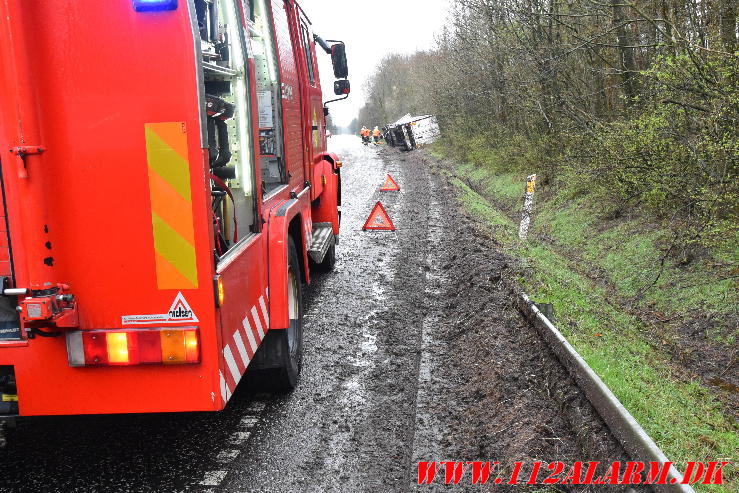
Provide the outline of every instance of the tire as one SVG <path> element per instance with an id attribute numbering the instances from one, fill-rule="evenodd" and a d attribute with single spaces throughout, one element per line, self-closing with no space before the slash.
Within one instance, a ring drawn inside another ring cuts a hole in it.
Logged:
<path id="1" fill-rule="evenodd" d="M 302 367 L 303 345 L 303 306 L 301 272 L 296 249 L 293 239 L 288 237 L 288 302 L 290 317 L 290 326 L 286 329 L 273 329 L 269 330 L 253 361 L 258 371 L 255 377 L 256 388 L 276 393 L 282 393 L 291 391 L 296 388 Z"/>

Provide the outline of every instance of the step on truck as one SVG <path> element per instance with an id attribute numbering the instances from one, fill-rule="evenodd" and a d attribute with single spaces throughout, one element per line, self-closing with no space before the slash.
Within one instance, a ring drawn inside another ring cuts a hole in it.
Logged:
<path id="1" fill-rule="evenodd" d="M 318 73 L 318 56 L 332 56 L 337 100 L 349 97 L 345 44 L 317 37 L 307 16 L 294 0 L 114 0 L 83 2 L 36 0 L 5 0 L 0 3 L 0 155 L 2 197 L 0 249 L 0 417 L 223 410 L 248 367 L 271 388 L 289 390 L 297 384 L 301 366 L 303 305 L 301 291 L 316 271 L 333 268 L 340 218 L 340 159 L 326 150 L 326 114 Z"/>

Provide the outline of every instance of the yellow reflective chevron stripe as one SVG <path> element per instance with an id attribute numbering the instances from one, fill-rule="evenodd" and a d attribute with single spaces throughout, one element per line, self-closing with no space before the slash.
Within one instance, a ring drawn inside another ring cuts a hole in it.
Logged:
<path id="1" fill-rule="evenodd" d="M 197 272 L 194 246 L 188 242 L 165 222 L 154 212 L 152 214 L 152 221 L 154 228 L 154 243 L 155 251 L 190 282 L 192 289 L 197 288 Z M 162 279 L 158 279 L 159 289 L 176 289 L 185 288 L 185 286 L 167 287 L 162 287 Z M 169 282 L 174 279 L 168 279 Z"/>
<path id="2" fill-rule="evenodd" d="M 158 289 L 196 289 L 198 285 L 198 278 L 194 238 L 194 231 L 189 162 L 187 147 L 187 136 L 184 124 L 180 122 L 150 123 L 145 125 L 150 196 L 152 212 L 153 244 Z"/>
<path id="3" fill-rule="evenodd" d="M 188 157 L 186 147 L 183 149 L 171 140 L 180 138 L 186 141 L 186 134 L 182 132 L 182 123 L 146 124 L 147 148 L 150 169 L 158 174 L 174 188 L 183 198 L 190 200 L 190 178 Z M 175 125 L 179 131 L 179 135 L 173 132 L 171 128 L 165 126 Z M 177 150 L 182 150 L 186 154 L 180 154 Z"/>

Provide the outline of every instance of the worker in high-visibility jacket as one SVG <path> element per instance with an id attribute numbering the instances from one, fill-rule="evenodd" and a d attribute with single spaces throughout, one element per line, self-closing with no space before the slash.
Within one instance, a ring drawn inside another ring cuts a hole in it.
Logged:
<path id="1" fill-rule="evenodd" d="M 363 126 L 361 130 L 360 129 L 360 133 L 364 145 L 368 145 L 370 141 L 370 139 L 371 131 L 367 128 Z"/>
<path id="2" fill-rule="evenodd" d="M 372 135 L 374 139 L 374 143 L 377 144 L 379 143 L 381 136 L 381 132 L 380 130 L 377 126 L 373 128 Z"/>

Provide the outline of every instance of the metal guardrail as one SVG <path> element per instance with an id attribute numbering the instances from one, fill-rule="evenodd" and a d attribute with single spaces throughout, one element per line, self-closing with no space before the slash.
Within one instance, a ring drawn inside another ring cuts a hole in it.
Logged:
<path id="1" fill-rule="evenodd" d="M 575 380 L 611 431 L 634 460 L 653 461 L 663 464 L 670 461 L 613 393 L 572 346 L 561 333 L 537 307 L 526 294 L 522 293 L 517 301 L 520 308 L 545 340 L 555 354 Z M 650 485 L 656 492 L 683 493 L 695 493 L 690 485 L 679 484 L 684 477 L 672 464 L 667 477 L 667 485 Z"/>

